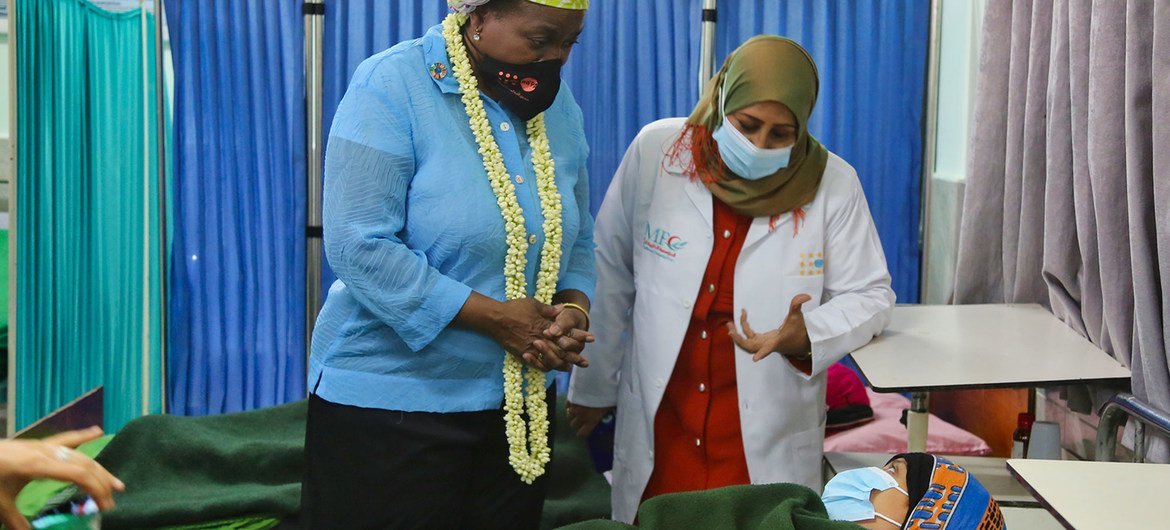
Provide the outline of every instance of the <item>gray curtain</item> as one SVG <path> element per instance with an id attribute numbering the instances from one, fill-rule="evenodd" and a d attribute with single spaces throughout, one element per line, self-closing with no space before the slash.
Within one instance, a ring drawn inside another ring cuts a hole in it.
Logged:
<path id="1" fill-rule="evenodd" d="M 1038 302 L 1133 370 L 1133 393 L 1160 409 L 1170 410 L 1170 371 L 1168 367 L 1170 308 L 1170 0 L 988 0 L 984 24 L 954 298 L 959 303 Z M 1153 444 L 1150 457 L 1166 460 L 1166 444 Z"/>

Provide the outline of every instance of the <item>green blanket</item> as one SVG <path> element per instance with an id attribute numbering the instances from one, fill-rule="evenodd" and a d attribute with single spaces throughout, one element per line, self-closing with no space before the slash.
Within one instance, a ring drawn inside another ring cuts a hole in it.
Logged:
<path id="1" fill-rule="evenodd" d="M 825 509 L 818 495 L 808 487 L 792 484 L 772 484 L 770 485 L 734 486 L 712 490 L 664 495 L 646 501 L 639 509 L 637 527 L 609 520 L 594 520 L 563 527 L 574 530 L 606 530 L 635 528 L 648 529 L 700 528 L 705 529 L 828 530 L 855 530 L 861 527 L 853 523 L 828 520 Z"/>
<path id="2" fill-rule="evenodd" d="M 115 498 L 118 508 L 103 517 L 103 529 L 150 528 L 198 524 L 241 516 L 282 517 L 299 512 L 307 400 L 244 413 L 202 417 L 148 416 L 130 422 L 98 456 L 98 461 L 127 484 L 127 490 Z"/>
<path id="3" fill-rule="evenodd" d="M 104 529 L 165 528 L 171 530 L 213 529 L 262 530 L 276 525 L 279 518 L 299 512 L 306 406 L 303 401 L 282 406 L 231 415 L 204 417 L 147 416 L 129 423 L 114 439 L 103 438 L 79 449 L 93 456 L 127 484 L 127 491 L 117 497 L 118 509 L 103 516 Z M 696 528 L 715 529 L 727 528 L 815 530 L 856 530 L 857 524 L 829 521 L 818 495 L 806 487 L 789 484 L 734 487 L 661 496 L 646 502 L 639 511 L 640 529 Z M 566 527 L 579 530 L 634 528 L 621 523 L 598 519 L 609 516 L 609 485 L 593 470 L 584 443 L 576 438 L 563 415 L 564 399 L 558 403 L 549 489 L 542 524 L 543 529 L 587 519 L 597 519 Z M 23 513 L 33 514 L 65 485 L 40 480 L 29 485 L 17 499 Z"/>
<path id="4" fill-rule="evenodd" d="M 30 518 L 40 511 L 45 506 L 47 502 L 69 486 L 69 484 L 53 480 L 38 480 L 30 483 L 21 491 L 16 500 L 17 506 L 21 513 Z M 259 517 L 243 517 L 233 519 L 168 527 L 164 530 L 266 530 L 275 526 L 279 523 L 278 519 Z M 82 445 L 76 450 L 92 458 L 99 454 L 114 436 L 105 436 L 99 439 Z"/>
<path id="5" fill-rule="evenodd" d="M 565 414 L 565 399 L 561 395 L 557 405 L 552 460 L 548 469 L 549 479 L 547 494 L 542 514 L 541 529 L 549 529 L 575 522 L 607 517 L 611 514 L 610 486 L 602 475 L 596 472 L 585 442 L 576 436 Z"/>
<path id="6" fill-rule="evenodd" d="M 282 517 L 299 512 L 306 406 L 303 401 L 282 406 L 231 415 L 203 417 L 147 416 L 133 421 L 114 437 L 107 437 L 78 448 L 93 457 L 127 484 L 127 491 L 117 496 L 117 509 L 103 516 L 103 528 L 189 530 L 214 529 L 263 530 L 275 526 Z M 558 403 L 549 486 L 541 528 L 552 528 L 569 523 L 608 516 L 610 512 L 610 489 L 604 478 L 595 472 L 583 441 L 576 438 L 565 417 L 563 399 Z M 31 516 L 66 485 L 56 481 L 36 481 L 24 489 L 17 501 L 23 512 Z"/>

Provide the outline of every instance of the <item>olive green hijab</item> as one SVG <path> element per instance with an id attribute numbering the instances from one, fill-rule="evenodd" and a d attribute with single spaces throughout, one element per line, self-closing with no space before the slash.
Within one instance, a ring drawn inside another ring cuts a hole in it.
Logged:
<path id="1" fill-rule="evenodd" d="M 740 178 L 732 173 L 722 163 L 714 173 L 722 177 L 704 180 L 711 193 L 738 212 L 752 217 L 775 216 L 792 211 L 809 203 L 814 199 L 828 160 L 828 152 L 807 130 L 808 119 L 817 99 L 819 80 L 815 64 L 809 54 L 794 41 L 776 36 L 761 35 L 751 38 L 729 55 L 717 75 L 709 81 L 699 102 L 686 122 L 690 125 L 704 127 L 711 133 L 723 124 L 723 116 L 719 113 L 721 88 L 726 90 L 723 113 L 728 114 L 762 101 L 776 101 L 788 107 L 796 117 L 798 132 L 788 166 L 767 177 L 753 181 Z"/>

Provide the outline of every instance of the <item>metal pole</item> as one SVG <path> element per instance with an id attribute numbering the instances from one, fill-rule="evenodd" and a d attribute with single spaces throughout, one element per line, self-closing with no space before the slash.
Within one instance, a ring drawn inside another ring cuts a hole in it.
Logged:
<path id="1" fill-rule="evenodd" d="M 1099 418 L 1097 430 L 1095 457 L 1095 461 L 1112 461 L 1116 446 L 1118 428 L 1126 423 L 1131 416 L 1135 421 L 1135 440 L 1134 455 L 1135 461 L 1144 461 L 1146 446 L 1145 433 L 1147 425 L 1154 428 L 1162 438 L 1170 435 L 1170 413 L 1156 408 L 1128 393 L 1120 393 L 1111 397 L 1098 411 Z"/>
<path id="2" fill-rule="evenodd" d="M 159 224 L 159 262 L 158 266 L 159 282 L 159 317 L 161 334 L 160 343 L 160 411 L 165 414 L 167 410 L 167 361 L 169 332 L 168 327 L 168 278 L 167 274 L 169 259 L 167 201 L 167 122 L 165 60 L 163 35 L 165 30 L 165 0 L 155 0 L 155 72 L 157 159 L 157 193 Z"/>
<path id="3" fill-rule="evenodd" d="M 940 54 L 941 14 L 942 4 L 941 0 L 931 0 L 930 25 L 925 103 L 926 107 L 923 142 L 923 161 L 920 190 L 920 214 L 919 239 L 921 251 L 920 264 L 920 284 L 919 299 L 923 302 L 928 301 L 929 291 L 929 272 L 931 245 L 930 228 L 932 197 L 932 185 L 937 146 L 938 94 Z"/>
<path id="4" fill-rule="evenodd" d="M 907 415 L 908 447 L 909 452 L 925 452 L 928 435 L 929 397 L 929 392 L 911 392 L 911 408 Z"/>
<path id="5" fill-rule="evenodd" d="M 305 309 L 305 337 L 306 359 L 310 352 L 312 333 L 322 297 L 321 289 L 322 267 L 322 213 L 321 209 L 322 195 L 322 88 L 323 66 L 323 38 L 325 7 L 323 0 L 305 0 L 303 5 L 305 54 L 306 106 L 307 196 L 305 279 L 306 302 Z"/>
<path id="6" fill-rule="evenodd" d="M 150 223 L 151 203 L 149 171 L 150 167 L 150 133 L 148 125 L 150 104 L 149 77 L 147 73 L 148 57 L 146 11 L 145 0 L 140 0 L 141 60 L 142 67 L 143 155 L 143 219 L 144 223 L 143 230 L 143 281 L 142 336 L 143 342 L 141 383 L 142 381 L 142 397 L 141 412 L 143 416 L 150 414 L 149 401 L 150 403 L 151 341 L 150 282 L 151 276 L 150 257 Z"/>
<path id="7" fill-rule="evenodd" d="M 714 75 L 715 67 L 715 43 L 717 20 L 716 0 L 703 0 L 703 7 L 701 13 L 701 32 L 698 83 L 700 98 L 707 82 Z"/>

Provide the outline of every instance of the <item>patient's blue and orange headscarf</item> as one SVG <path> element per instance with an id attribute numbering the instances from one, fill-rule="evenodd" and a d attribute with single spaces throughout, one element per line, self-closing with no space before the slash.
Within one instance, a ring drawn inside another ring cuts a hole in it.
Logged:
<path id="1" fill-rule="evenodd" d="M 1007 530 L 997 502 L 993 499 L 988 491 L 973 475 L 944 457 L 923 453 L 907 453 L 894 456 L 890 461 L 901 458 L 907 461 L 907 486 L 911 501 L 918 499 L 917 504 L 910 506 L 910 512 L 902 528 L 910 530 Z"/>

